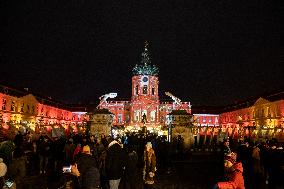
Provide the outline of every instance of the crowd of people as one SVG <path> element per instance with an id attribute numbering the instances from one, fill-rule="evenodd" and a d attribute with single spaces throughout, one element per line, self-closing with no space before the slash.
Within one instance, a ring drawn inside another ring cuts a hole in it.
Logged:
<path id="1" fill-rule="evenodd" d="M 1 143 L 0 150 L 0 156 L 5 166 L 7 166 L 7 170 L 1 178 L 12 179 L 16 185 L 20 186 L 25 176 L 41 175 L 47 178 L 47 188 L 74 188 L 91 189 L 95 188 L 110 189 L 118 189 L 119 185 L 126 189 L 145 188 L 150 188 L 155 182 L 155 176 L 157 168 L 157 154 L 160 158 L 166 153 L 160 152 L 167 148 L 163 147 L 164 139 L 153 135 L 146 136 L 144 135 L 129 135 L 124 137 L 116 138 L 108 136 L 103 136 L 99 138 L 92 136 L 80 135 L 76 135 L 69 137 L 51 137 L 47 135 L 41 135 L 37 138 L 28 133 L 23 136 L 20 132 L 11 140 L 7 140 Z M 155 154 L 154 148 L 160 151 Z M 2 186 L 6 184 L 3 180 Z"/>
<path id="2" fill-rule="evenodd" d="M 230 188 L 235 189 L 253 188 L 257 189 L 262 188 L 263 184 L 267 185 L 267 188 L 275 189 L 284 187 L 283 181 L 284 169 L 284 151 L 281 143 L 278 143 L 276 139 L 271 140 L 267 140 L 264 142 L 257 142 L 253 143 L 246 140 L 241 143 L 233 143 L 234 148 L 233 151 L 230 147 L 230 139 L 226 139 L 224 142 L 223 151 L 223 173 L 223 177 L 220 182 L 215 185 L 214 188 L 224 189 Z"/>
<path id="3" fill-rule="evenodd" d="M 116 138 L 105 136 L 98 137 L 83 135 L 75 135 L 68 137 L 51 137 L 45 134 L 35 137 L 28 133 L 24 135 L 20 132 L 11 140 L 7 140 L 0 143 L 0 170 L 1 184 L 0 188 L 6 187 L 7 183 L 13 187 L 21 185 L 25 176 L 41 175 L 47 179 L 47 188 L 51 189 L 56 188 L 68 188 L 91 189 L 95 188 L 108 189 L 116 189 L 120 188 L 131 189 L 153 188 L 156 182 L 157 169 L 161 169 L 169 167 L 173 154 L 177 153 L 180 158 L 186 152 L 178 147 L 183 145 L 176 141 L 176 146 L 173 146 L 174 140 L 171 144 L 166 141 L 166 138 L 155 135 L 136 134 L 130 133 L 124 136 Z M 284 152 L 282 146 L 275 140 L 270 140 L 260 143 L 252 143 L 247 140 L 240 143 L 229 139 L 225 139 L 221 148 L 220 167 L 223 172 L 218 183 L 213 188 L 260 188 L 259 184 L 262 179 L 270 188 L 284 187 L 280 177 L 284 175 Z"/>

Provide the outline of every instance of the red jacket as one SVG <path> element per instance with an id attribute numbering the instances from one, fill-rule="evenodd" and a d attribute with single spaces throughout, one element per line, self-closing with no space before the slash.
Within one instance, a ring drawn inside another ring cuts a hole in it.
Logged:
<path id="1" fill-rule="evenodd" d="M 73 156 L 73 160 L 75 160 L 77 154 L 79 154 L 82 150 L 83 149 L 79 146 L 77 146 L 74 151 Z"/>
<path id="2" fill-rule="evenodd" d="M 244 182 L 243 174 L 243 170 L 242 163 L 237 163 L 233 165 L 233 167 L 235 170 L 231 173 L 229 175 L 229 181 L 222 182 L 218 182 L 218 185 L 219 189 L 245 189 Z"/>

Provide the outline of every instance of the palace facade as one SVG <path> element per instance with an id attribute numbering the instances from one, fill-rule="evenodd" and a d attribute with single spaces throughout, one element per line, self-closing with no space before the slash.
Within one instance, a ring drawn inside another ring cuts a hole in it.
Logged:
<path id="1" fill-rule="evenodd" d="M 36 133 L 43 133 L 50 134 L 50 136 L 59 136 L 63 134 L 66 135 L 70 134 L 70 132 L 79 132 L 83 128 L 82 126 L 87 119 L 86 112 L 72 112 L 70 107 L 68 107 L 49 98 L 44 98 L 37 95 L 34 95 L 29 92 L 28 89 L 24 90 L 20 90 L 5 86 L 0 85 L 0 119 L 2 136 L 14 135 L 18 130 L 23 132 L 30 131 Z"/>
<path id="2" fill-rule="evenodd" d="M 151 129 L 166 126 L 167 120 L 167 115 L 173 110 L 184 110 L 191 115 L 191 106 L 190 102 L 183 102 L 179 99 L 170 93 L 166 91 L 166 95 L 170 97 L 174 101 L 168 102 L 161 102 L 159 96 L 159 87 L 158 68 L 151 63 L 147 46 L 147 42 L 144 49 L 142 54 L 142 58 L 140 64 L 135 65 L 133 69 L 131 99 L 128 101 L 108 101 L 102 95 L 101 101 L 98 107 L 100 109 L 108 109 L 114 115 L 113 124 L 115 126 L 124 126 L 130 128 L 140 128 L 145 125 L 149 129 Z"/>
<path id="3" fill-rule="evenodd" d="M 68 135 L 72 133 L 85 133 L 87 127 L 90 126 L 91 134 L 109 134 L 111 128 L 122 128 L 134 131 L 145 129 L 158 132 L 162 130 L 167 132 L 167 135 L 185 135 L 185 129 L 190 143 L 197 143 L 206 144 L 210 141 L 218 141 L 228 136 L 237 139 L 247 137 L 258 140 L 275 138 L 284 142 L 284 91 L 259 98 L 224 107 L 204 107 L 199 109 L 195 107 L 192 109 L 190 101 L 184 102 L 169 92 L 164 93 L 172 100 L 164 102 L 160 101 L 159 92 L 159 85 L 158 68 L 151 63 L 147 43 L 146 44 L 142 56 L 141 62 L 135 65 L 132 71 L 132 77 L 131 98 L 127 101 L 108 100 L 117 96 L 117 93 L 111 93 L 101 96 L 99 105 L 95 108 L 81 107 L 75 109 L 67 105 L 57 102 L 52 99 L 33 94 L 27 90 L 19 90 L 6 86 L 0 85 L 0 118 L 1 130 L 0 136 L 9 135 L 7 132 L 14 132 L 18 130 L 29 131 L 37 133 L 48 133 L 52 136 Z"/>
<path id="4" fill-rule="evenodd" d="M 261 97 L 255 100 L 246 101 L 232 106 L 228 106 L 222 110 L 222 113 L 220 113 L 220 129 L 229 136 L 236 138 L 241 138 L 246 137 L 250 138 L 254 140 L 263 140 L 275 138 L 280 141 L 284 142 L 284 92 L 278 92 L 280 93 L 271 94 L 266 97 Z"/>

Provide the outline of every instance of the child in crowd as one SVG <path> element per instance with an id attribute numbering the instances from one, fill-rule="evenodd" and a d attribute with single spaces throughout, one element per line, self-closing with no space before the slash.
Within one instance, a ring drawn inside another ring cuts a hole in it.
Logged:
<path id="1" fill-rule="evenodd" d="M 215 188 L 224 189 L 245 189 L 244 183 L 243 172 L 243 167 L 241 162 L 236 162 L 236 155 L 235 153 L 231 153 L 226 156 L 224 161 L 225 173 L 225 181 L 219 182 L 217 184 L 215 187 Z"/>

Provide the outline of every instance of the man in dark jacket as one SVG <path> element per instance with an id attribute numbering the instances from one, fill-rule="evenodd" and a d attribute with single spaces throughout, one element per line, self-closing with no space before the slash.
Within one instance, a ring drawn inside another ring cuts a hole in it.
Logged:
<path id="1" fill-rule="evenodd" d="M 128 152 L 126 158 L 125 176 L 126 184 L 126 188 L 129 189 L 134 189 L 139 187 L 139 185 L 137 185 L 138 179 L 137 179 L 139 174 L 138 173 L 138 156 L 136 152 L 133 148 L 134 147 L 130 146 L 128 148 Z"/>
<path id="2" fill-rule="evenodd" d="M 109 182 L 110 189 L 118 189 L 119 184 L 122 176 L 125 165 L 125 155 L 123 150 L 120 144 L 115 140 L 113 140 L 113 141 L 109 143 L 107 151 L 106 162 L 106 172 Z"/>
<path id="3" fill-rule="evenodd" d="M 90 147 L 87 145 L 83 147 L 82 154 L 74 161 L 76 161 L 78 170 L 80 174 L 80 177 L 82 189 L 92 189 L 99 188 L 100 186 L 100 175 L 99 170 L 97 166 L 97 162 L 95 158 L 91 155 Z"/>
<path id="4" fill-rule="evenodd" d="M 39 161 L 40 165 L 39 163 L 40 169 L 40 174 L 45 174 L 47 170 L 47 167 L 49 159 L 51 154 L 51 150 L 50 145 L 51 145 L 47 137 L 43 137 L 45 138 L 41 138 L 39 143 L 38 146 L 37 150 L 39 157 L 40 163 Z"/>

